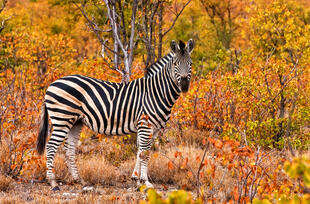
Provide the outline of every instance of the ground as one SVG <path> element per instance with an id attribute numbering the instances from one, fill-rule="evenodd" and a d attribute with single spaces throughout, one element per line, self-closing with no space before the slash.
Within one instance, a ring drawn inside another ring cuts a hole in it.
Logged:
<path id="1" fill-rule="evenodd" d="M 45 156 L 43 155 L 39 158 L 38 162 L 43 162 L 40 164 L 32 164 L 32 167 L 38 167 L 29 174 L 25 173 L 17 179 L 13 180 L 0 174 L 0 178 L 7 178 L 7 181 L 0 181 L 0 204 L 5 203 L 139 203 L 140 200 L 146 200 L 146 193 L 138 191 L 135 183 L 130 178 L 135 165 L 136 155 L 136 149 L 135 144 L 125 144 L 121 141 L 117 140 L 90 141 L 90 139 L 82 142 L 79 146 L 77 152 L 77 163 L 79 172 L 82 178 L 89 184 L 94 187 L 92 190 L 84 190 L 82 185 L 72 183 L 72 178 L 65 163 L 65 154 L 62 147 L 57 153 L 55 159 L 55 164 L 56 178 L 61 190 L 53 192 L 50 186 L 45 179 Z M 186 170 L 169 169 L 167 164 L 170 158 L 176 159 L 174 155 L 176 149 L 175 145 L 167 146 L 164 147 L 162 151 L 154 150 L 149 162 L 149 176 L 157 192 L 161 193 L 164 197 L 170 192 L 174 190 L 179 189 L 187 183 L 189 178 L 185 178 Z M 182 147 L 182 152 L 190 154 L 194 157 L 203 150 L 187 147 Z M 177 164 L 182 161 L 176 160 Z M 191 187 L 189 183 L 188 187 Z"/>
<path id="2" fill-rule="evenodd" d="M 61 190 L 55 192 L 51 191 L 51 187 L 46 183 L 31 183 L 13 182 L 11 189 L 7 192 L 0 192 L 0 203 L 137 203 L 141 200 L 144 200 L 146 197 L 146 192 L 141 192 L 136 190 L 134 183 L 130 183 L 118 184 L 117 186 L 113 186 L 95 185 L 92 190 L 83 190 L 83 186 L 76 184 L 66 184 L 60 186 Z M 163 195 L 175 189 L 176 188 L 172 186 L 165 190 L 163 185 L 159 184 L 154 184 L 155 189 Z"/>

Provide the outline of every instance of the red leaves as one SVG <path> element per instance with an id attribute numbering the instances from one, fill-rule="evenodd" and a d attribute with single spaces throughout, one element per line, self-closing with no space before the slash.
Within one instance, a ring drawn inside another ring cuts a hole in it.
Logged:
<path id="1" fill-rule="evenodd" d="M 165 184 L 162 184 L 162 186 L 165 191 L 169 189 L 168 188 Z"/>

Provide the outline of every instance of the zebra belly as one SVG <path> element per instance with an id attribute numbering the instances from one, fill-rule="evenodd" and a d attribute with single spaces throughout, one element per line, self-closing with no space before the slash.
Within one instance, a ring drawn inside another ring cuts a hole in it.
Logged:
<path id="1" fill-rule="evenodd" d="M 113 123 L 112 120 L 108 120 L 108 126 L 106 127 L 104 127 L 104 131 L 99 133 L 102 133 L 106 135 L 113 136 L 120 136 L 132 133 L 136 133 L 137 131 L 137 129 L 133 121 L 123 121 L 123 119 L 122 118 L 118 118 L 114 120 L 113 119 Z"/>

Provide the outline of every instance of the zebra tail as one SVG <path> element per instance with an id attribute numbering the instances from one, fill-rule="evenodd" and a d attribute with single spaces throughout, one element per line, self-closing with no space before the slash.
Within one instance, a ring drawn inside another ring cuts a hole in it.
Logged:
<path id="1" fill-rule="evenodd" d="M 48 130 L 48 115 L 45 103 L 44 103 L 41 109 L 40 121 L 40 125 L 39 134 L 37 140 L 37 150 L 40 155 L 42 155 L 44 151 L 46 143 L 46 141 Z"/>

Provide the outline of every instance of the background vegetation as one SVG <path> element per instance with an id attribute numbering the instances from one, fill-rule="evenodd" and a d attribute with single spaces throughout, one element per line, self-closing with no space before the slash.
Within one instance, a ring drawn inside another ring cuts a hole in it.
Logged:
<path id="1" fill-rule="evenodd" d="M 69 1 L 51 0 L 2 0 L 0 4 L 0 201 L 31 202 L 50 201 L 50 191 L 45 182 L 45 159 L 38 156 L 34 149 L 39 121 L 39 112 L 46 89 L 52 81 L 69 74 L 81 74 L 105 80 L 117 82 L 132 80 L 143 76 L 145 68 L 168 52 L 170 40 L 194 38 L 196 45 L 193 55 L 193 76 L 189 92 L 181 96 L 174 108 L 172 117 L 160 140 L 156 141 L 150 164 L 150 176 L 161 196 L 153 191 L 148 193 L 149 201 L 170 203 L 175 199 L 182 199 L 190 202 L 199 198 L 205 201 L 238 203 L 253 202 L 259 203 L 282 202 L 309 202 L 310 162 L 309 158 L 310 114 L 310 3 L 306 0 L 256 0 L 252 1 L 232 0 L 120 1 L 111 2 L 92 0 L 73 0 Z M 79 186 L 71 184 L 62 153 L 56 159 L 56 175 L 70 195 L 56 194 L 53 198 L 55 202 L 95 201 L 100 202 L 136 202 L 143 199 L 143 193 L 122 191 L 131 187 L 130 175 L 135 159 L 135 135 L 107 138 L 84 129 L 81 136 L 78 159 L 79 168 L 83 178 L 96 186 L 97 192 L 82 194 Z M 107 14 L 109 9 L 115 11 L 115 20 Z M 189 192 L 180 191 L 165 196 L 174 189 L 183 189 Z"/>

